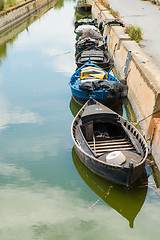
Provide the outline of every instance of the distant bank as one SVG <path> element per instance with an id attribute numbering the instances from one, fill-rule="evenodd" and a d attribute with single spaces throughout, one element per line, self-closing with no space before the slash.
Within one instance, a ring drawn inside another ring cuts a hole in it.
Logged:
<path id="1" fill-rule="evenodd" d="M 57 0 L 27 0 L 22 3 L 16 5 L 5 10 L 0 12 L 0 34 L 6 33 L 8 31 L 14 26 L 20 23 L 33 13 L 41 8 L 46 5 L 50 5 L 52 7 L 59 1 Z"/>

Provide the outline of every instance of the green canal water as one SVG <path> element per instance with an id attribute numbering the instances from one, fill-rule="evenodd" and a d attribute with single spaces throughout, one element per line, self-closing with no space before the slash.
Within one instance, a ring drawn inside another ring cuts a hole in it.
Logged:
<path id="1" fill-rule="evenodd" d="M 71 124 L 75 115 L 79 108 L 73 100 L 68 83 L 71 75 L 76 70 L 75 59 L 75 36 L 74 32 L 75 10 L 75 2 L 65 1 L 45 12 L 38 12 L 30 18 L 0 38 L 0 240 L 116 240 L 151 240 L 158 240 L 160 235 L 160 204 L 159 185 L 151 173 L 149 167 L 137 184 L 130 190 L 113 184 L 100 178 L 92 173 L 82 165 L 74 150 L 70 130 Z M 119 104 L 118 112 L 126 118 L 132 117 L 128 113 L 129 103 L 125 100 Z"/>

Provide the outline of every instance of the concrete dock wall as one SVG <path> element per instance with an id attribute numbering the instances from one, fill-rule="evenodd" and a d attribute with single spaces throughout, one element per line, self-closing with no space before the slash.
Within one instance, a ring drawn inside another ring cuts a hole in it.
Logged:
<path id="1" fill-rule="evenodd" d="M 56 0 L 28 0 L 24 2 L 9 8 L 9 9 L 0 12 L 0 34 L 4 33 L 5 32 L 20 22 L 22 22 L 25 18 L 29 16 L 33 13 L 47 4 L 55 5 L 54 4 L 58 1 Z"/>
<path id="2" fill-rule="evenodd" d="M 150 148 L 151 153 L 154 158 L 160 171 L 160 69 L 152 62 L 151 58 L 146 55 L 143 50 L 136 42 L 131 40 L 128 34 L 125 33 L 125 27 L 112 25 L 105 25 L 104 28 L 103 37 L 106 38 L 107 36 L 107 41 L 109 54 L 113 57 L 114 62 L 117 73 L 120 79 L 125 79 L 128 86 L 128 98 L 134 110 L 137 117 L 137 122 L 141 121 L 139 124 L 141 128 L 142 133 L 148 141 Z M 107 19 L 114 19 L 110 12 L 96 0 L 87 0 L 88 3 L 92 4 L 92 14 L 94 18 L 97 18 L 98 22 L 103 22 Z M 145 119 L 142 121 L 140 120 Z"/>

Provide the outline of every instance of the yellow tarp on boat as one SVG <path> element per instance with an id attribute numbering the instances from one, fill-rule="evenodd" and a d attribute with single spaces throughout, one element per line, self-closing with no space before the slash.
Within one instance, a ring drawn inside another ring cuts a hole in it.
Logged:
<path id="1" fill-rule="evenodd" d="M 93 77 L 99 79 L 106 79 L 108 78 L 108 74 L 102 70 L 95 67 L 91 67 L 90 66 L 83 68 L 81 71 L 80 79 L 82 80 L 88 78 Z"/>

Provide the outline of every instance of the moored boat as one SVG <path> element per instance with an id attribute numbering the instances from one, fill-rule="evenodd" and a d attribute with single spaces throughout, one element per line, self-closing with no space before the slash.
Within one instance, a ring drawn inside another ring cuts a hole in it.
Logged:
<path id="1" fill-rule="evenodd" d="M 75 117 L 71 127 L 71 132 L 75 147 L 75 149 L 81 160 L 89 169 L 98 175 L 113 182 L 127 187 L 131 187 L 141 175 L 145 169 L 145 164 L 148 153 L 147 145 L 145 140 L 141 134 L 133 125 L 123 118 L 118 114 L 95 100 L 91 98 L 85 104 L 80 110 Z"/>
<path id="2" fill-rule="evenodd" d="M 80 35 L 83 38 L 82 34 L 83 36 L 85 33 L 85 37 L 89 37 L 87 36 L 91 37 L 91 32 L 92 34 L 92 35 L 97 37 L 98 35 L 98 38 L 102 38 L 101 34 L 100 36 L 100 32 L 99 30 L 96 26 L 92 25 L 88 25 L 86 24 L 78 26 L 75 30 L 75 33 L 79 39 Z"/>
<path id="3" fill-rule="evenodd" d="M 88 16 L 86 16 L 82 18 L 76 21 L 75 20 L 74 26 L 75 24 L 75 30 L 78 26 L 82 25 L 86 25 L 84 24 L 89 25 L 91 25 L 98 26 L 97 19 L 94 19 Z"/>
<path id="4" fill-rule="evenodd" d="M 102 34 L 101 34 L 99 29 L 94 26 L 87 26 L 86 24 L 86 27 L 81 26 L 77 27 L 81 29 L 83 28 L 83 32 L 82 30 L 81 33 L 79 31 L 80 39 L 89 38 L 93 39 L 102 40 L 103 38 Z"/>
<path id="5" fill-rule="evenodd" d="M 95 39 L 88 37 L 90 38 L 86 38 L 80 39 L 78 40 L 75 45 L 76 51 L 78 53 L 90 47 L 94 47 L 94 46 L 100 49 L 105 50 L 106 46 L 105 45 L 105 41 L 104 43 L 103 39 Z"/>
<path id="6" fill-rule="evenodd" d="M 92 5 L 85 2 L 87 1 L 84 0 L 79 0 L 77 3 L 76 7 L 77 11 L 78 11 L 82 12 L 80 11 L 84 12 L 83 11 L 87 12 L 91 12 Z"/>
<path id="7" fill-rule="evenodd" d="M 82 67 L 84 64 L 88 62 L 89 58 L 93 64 L 95 64 L 101 68 L 107 71 L 109 71 L 110 68 L 113 67 L 114 62 L 113 61 L 113 60 L 109 58 L 106 52 L 100 49 L 95 47 L 96 46 L 92 46 L 84 50 L 77 54 L 75 59 L 77 64 L 78 68 Z"/>
<path id="8" fill-rule="evenodd" d="M 115 103 L 121 96 L 121 94 L 124 88 L 124 85 L 116 78 L 109 72 L 107 72 L 96 65 L 91 63 L 89 58 L 88 64 L 87 62 L 73 74 L 70 80 L 70 86 L 72 94 L 74 99 L 78 104 L 82 105 L 91 97 L 107 105 L 109 105 Z"/>

